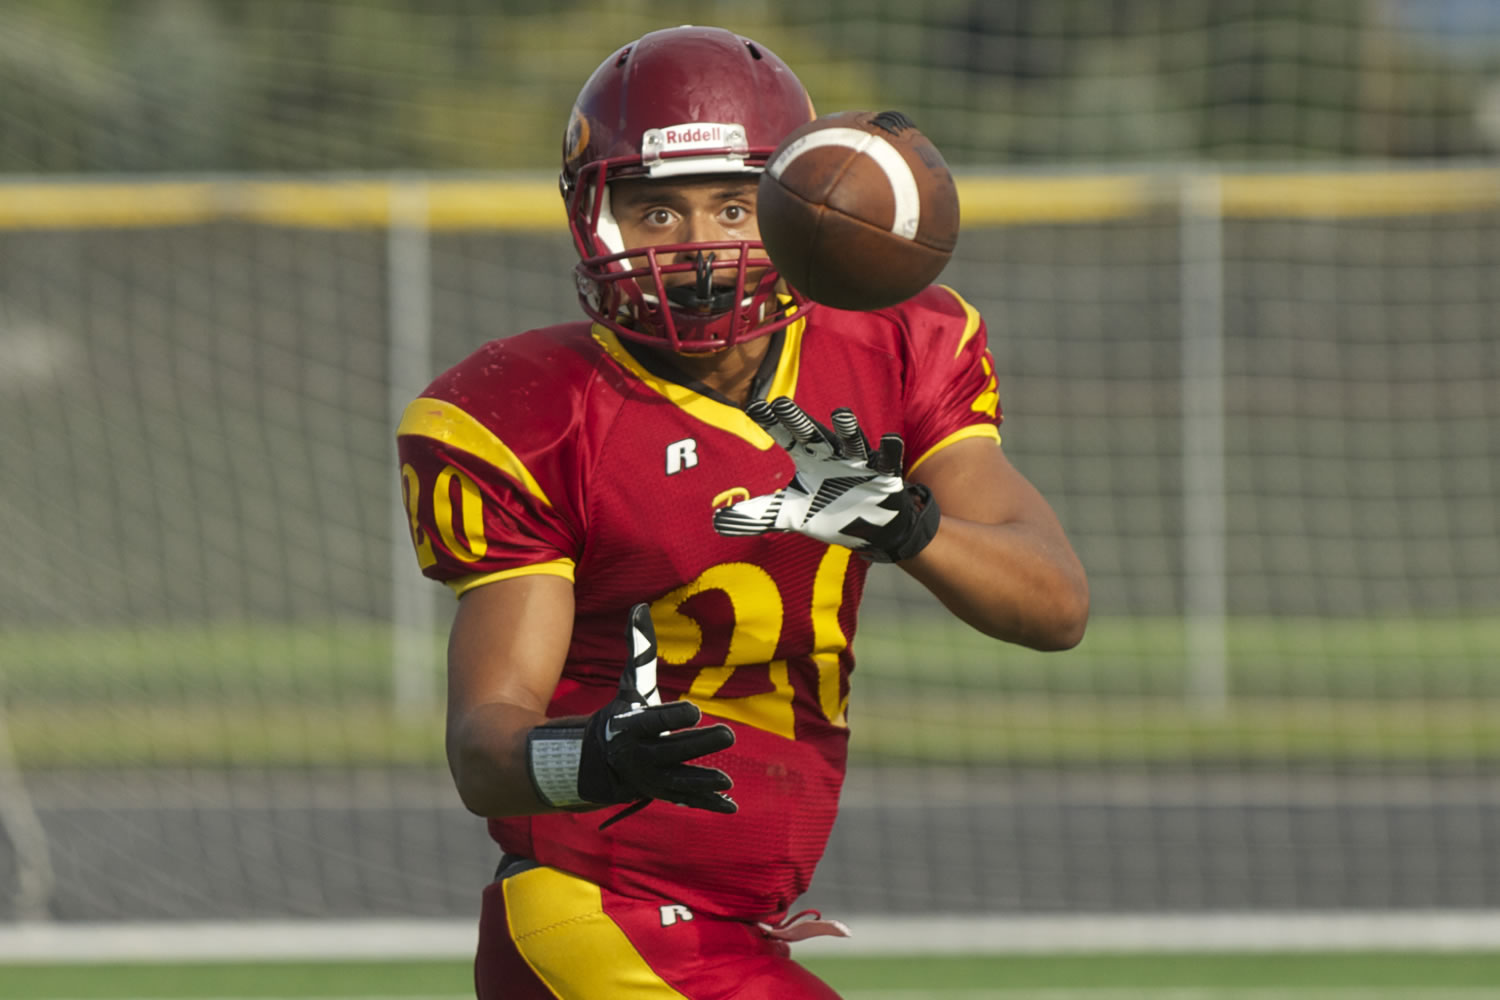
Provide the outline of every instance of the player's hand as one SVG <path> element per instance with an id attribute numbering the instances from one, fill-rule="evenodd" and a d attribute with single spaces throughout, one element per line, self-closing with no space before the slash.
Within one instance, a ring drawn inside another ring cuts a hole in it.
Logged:
<path id="1" fill-rule="evenodd" d="M 685 700 L 662 704 L 656 682 L 656 640 L 647 605 L 638 603 L 631 612 L 627 637 L 629 653 L 614 700 L 584 720 L 561 721 L 534 728 L 528 737 L 528 765 L 534 787 L 540 799 L 562 809 L 633 802 L 643 805 L 654 798 L 720 813 L 735 813 L 739 806 L 724 793 L 734 784 L 724 771 L 685 762 L 728 748 L 735 740 L 733 731 L 724 724 L 695 728 L 702 717 L 699 707 Z M 614 822 L 627 814 L 622 812 L 607 822 Z"/>
<path id="2" fill-rule="evenodd" d="M 815 422 L 791 398 L 781 397 L 769 403 L 758 400 L 747 405 L 746 412 L 789 452 L 797 470 L 787 487 L 714 511 L 713 526 L 721 536 L 746 536 L 778 531 L 796 531 L 831 544 L 843 545 L 874 561 L 897 562 L 914 556 L 935 537 L 941 513 L 927 488 L 901 479 L 903 442 L 898 434 L 885 434 L 873 452 L 851 410 L 842 407 L 831 412 L 832 430 Z"/>

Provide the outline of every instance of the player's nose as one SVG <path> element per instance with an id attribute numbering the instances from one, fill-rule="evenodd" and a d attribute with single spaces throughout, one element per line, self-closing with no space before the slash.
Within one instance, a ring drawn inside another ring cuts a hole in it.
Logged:
<path id="1" fill-rule="evenodd" d="M 708 209 L 691 211 L 686 217 L 684 223 L 686 242 L 697 243 L 722 242 L 733 238 L 725 229 L 714 211 Z M 720 259 L 736 256 L 733 251 L 723 251 L 718 253 Z M 694 255 L 690 252 L 681 255 L 680 259 L 689 259 Z"/>

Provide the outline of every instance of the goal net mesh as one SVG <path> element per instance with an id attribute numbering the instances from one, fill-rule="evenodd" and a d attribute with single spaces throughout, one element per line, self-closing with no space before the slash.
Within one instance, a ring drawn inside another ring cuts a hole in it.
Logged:
<path id="1" fill-rule="evenodd" d="M 966 227 L 945 281 L 985 315 L 998 375 L 1006 453 L 1054 504 L 1091 576 L 1094 619 L 1078 649 L 1045 655 L 990 642 L 964 628 L 896 568 L 872 571 L 855 646 L 851 772 L 830 849 L 805 902 L 833 915 L 1493 908 L 1500 904 L 1500 724 L 1500 173 L 1490 166 L 1500 121 L 1496 29 L 1481 5 L 1403 2 L 799 2 L 734 5 L 723 14 L 797 67 L 822 109 L 903 107 L 963 175 Z M 0 18 L 0 520 L 0 913 L 3 921 L 472 915 L 497 857 L 480 821 L 461 809 L 442 760 L 442 644 L 453 598 L 419 578 L 398 509 L 393 440 L 398 401 L 487 340 L 577 317 L 570 248 L 548 174 L 572 94 L 602 56 L 651 27 L 704 17 L 699 5 L 516 3 L 504 15 L 469 6 L 386 1 L 48 4 L 15 0 Z"/>

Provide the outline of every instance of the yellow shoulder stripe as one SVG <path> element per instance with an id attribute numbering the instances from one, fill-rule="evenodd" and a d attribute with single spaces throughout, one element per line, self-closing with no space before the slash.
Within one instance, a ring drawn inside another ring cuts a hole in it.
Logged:
<path id="1" fill-rule="evenodd" d="M 425 437 L 451 445 L 481 459 L 515 479 L 534 497 L 550 507 L 551 502 L 535 478 L 511 449 L 490 430 L 458 406 L 437 399 L 417 398 L 406 408 L 397 431 L 398 436 L 409 435 Z"/>
<path id="2" fill-rule="evenodd" d="M 911 476 L 922 463 L 939 451 L 960 440 L 971 438 L 990 438 L 999 446 L 1000 436 L 998 428 L 991 424 L 978 424 L 965 427 L 945 437 L 931 447 L 909 466 L 906 475 Z"/>
<path id="3" fill-rule="evenodd" d="M 954 357 L 959 357 L 965 345 L 977 332 L 981 323 L 981 317 L 978 311 L 971 305 L 954 289 L 945 285 L 939 285 L 953 296 L 965 312 L 966 321 Z"/>
<path id="4" fill-rule="evenodd" d="M 557 559 L 490 573 L 474 574 L 447 581 L 446 585 L 459 597 L 478 587 L 503 580 L 530 575 L 551 575 L 561 577 L 571 582 L 575 580 L 575 564 L 573 560 L 566 558 Z"/>

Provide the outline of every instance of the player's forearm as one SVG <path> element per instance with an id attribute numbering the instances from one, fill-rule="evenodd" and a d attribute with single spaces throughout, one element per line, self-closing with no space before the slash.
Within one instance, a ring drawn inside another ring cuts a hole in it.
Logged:
<path id="1" fill-rule="evenodd" d="M 1084 570 L 1065 539 L 1025 523 L 985 524 L 944 515 L 934 540 L 915 557 L 898 564 L 937 596 L 953 613 L 978 630 L 999 639 L 1042 650 L 1061 650 L 1076 646 L 1083 636 L 1089 609 L 1089 591 Z"/>
<path id="2" fill-rule="evenodd" d="M 520 706 L 504 703 L 487 703 L 470 708 L 460 717 L 450 718 L 447 736 L 447 753 L 450 770 L 461 799 L 470 811 L 483 817 L 497 817 L 557 811 L 537 798 L 528 770 L 527 738 L 531 729 L 548 721 L 545 715 Z"/>

